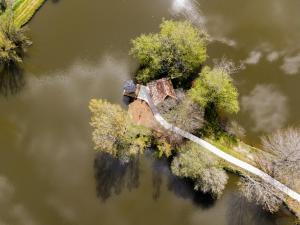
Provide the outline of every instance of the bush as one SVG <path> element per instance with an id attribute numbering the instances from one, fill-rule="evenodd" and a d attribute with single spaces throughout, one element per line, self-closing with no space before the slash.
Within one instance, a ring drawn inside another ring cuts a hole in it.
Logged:
<path id="1" fill-rule="evenodd" d="M 195 188 L 196 190 L 200 190 L 205 193 L 211 193 L 217 198 L 218 198 L 222 195 L 223 191 L 224 190 L 227 183 L 228 177 L 226 173 L 223 169 L 215 168 L 217 167 L 213 167 L 211 168 L 205 169 L 201 174 L 200 178 L 196 180 Z"/>
<path id="2" fill-rule="evenodd" d="M 169 142 L 165 139 L 164 138 L 161 138 L 157 139 L 156 143 L 155 143 L 157 151 L 157 156 L 158 158 L 162 158 L 164 156 L 168 158 L 169 157 L 172 155 L 172 147 Z"/>
<path id="3" fill-rule="evenodd" d="M 208 152 L 196 144 L 189 141 L 186 145 L 182 146 L 179 150 L 179 156 L 175 157 L 171 165 L 172 173 L 179 177 L 192 179 L 195 183 L 194 189 L 203 191 L 205 193 L 211 193 L 214 197 L 219 198 L 225 188 L 228 178 L 227 174 L 225 173 L 223 169 L 219 167 L 219 163 L 217 159 L 212 155 Z"/>
<path id="4" fill-rule="evenodd" d="M 137 81 L 142 83 L 146 83 L 150 81 L 164 77 L 168 77 L 172 79 L 176 79 L 179 83 L 182 83 L 191 77 L 200 68 L 202 63 L 206 60 L 207 56 L 206 51 L 206 41 L 198 29 L 188 22 L 177 22 L 165 20 L 160 26 L 160 32 L 155 34 L 142 35 L 134 40 L 132 42 L 132 47 L 130 53 L 132 55 L 138 60 L 140 67 L 136 77 Z"/>

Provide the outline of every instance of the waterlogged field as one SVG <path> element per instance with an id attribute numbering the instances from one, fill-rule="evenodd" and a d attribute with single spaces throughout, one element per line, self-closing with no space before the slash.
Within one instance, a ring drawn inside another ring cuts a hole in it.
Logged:
<path id="1" fill-rule="evenodd" d="M 112 159 L 94 154 L 91 140 L 90 117 L 87 106 L 90 98 L 104 98 L 114 103 L 122 104 L 122 86 L 124 81 L 132 76 L 136 69 L 136 64 L 128 55 L 130 40 L 143 33 L 156 32 L 163 18 L 185 18 L 191 20 L 201 29 L 205 30 L 210 39 L 208 64 L 212 65 L 215 60 L 225 57 L 233 61 L 243 69 L 233 75 L 240 94 L 241 111 L 235 119 L 248 131 L 245 141 L 258 147 L 261 145 L 258 136 L 289 125 L 299 125 L 300 107 L 298 103 L 300 75 L 300 47 L 298 41 L 300 37 L 300 22 L 297 18 L 300 5 L 298 1 L 260 0 L 244 2 L 237 0 L 216 1 L 162 0 L 137 0 L 125 1 L 121 0 L 99 1 L 62 0 L 58 1 L 47 1 L 29 23 L 29 33 L 34 43 L 30 48 L 24 60 L 23 71 L 10 87 L 14 87 L 16 95 L 0 96 L 0 224 L 27 225 L 77 224 L 94 225 L 155 224 L 252 225 L 292 225 L 292 218 L 285 209 L 275 215 L 269 215 L 254 204 L 250 204 L 237 195 L 236 177 L 232 176 L 223 197 L 217 201 L 213 201 L 207 196 L 194 193 L 189 184 L 170 175 L 167 162 L 153 162 L 150 156 L 140 160 L 140 168 L 132 167 L 125 167 Z M 40 3 L 24 5 L 28 1 L 17 1 L 15 7 L 20 12 L 17 22 L 22 25 L 25 17 L 29 17 Z M 26 8 L 24 15 L 21 6 Z"/>

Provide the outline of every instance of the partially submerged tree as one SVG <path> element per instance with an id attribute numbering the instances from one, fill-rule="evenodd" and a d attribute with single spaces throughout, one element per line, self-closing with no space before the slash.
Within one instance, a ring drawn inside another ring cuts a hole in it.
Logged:
<path id="1" fill-rule="evenodd" d="M 285 130 L 280 130 L 268 136 L 262 137 L 262 144 L 263 148 L 266 152 L 259 154 L 257 158 L 257 164 L 260 168 L 262 170 L 277 180 L 292 188 L 296 188 L 300 183 L 300 130 L 295 128 L 289 128 Z M 283 194 L 277 190 L 271 185 L 259 179 L 248 177 L 241 180 L 242 193 L 250 200 L 255 201 L 269 211 L 273 213 L 277 211 L 284 200 Z"/>
<path id="2" fill-rule="evenodd" d="M 136 125 L 133 123 L 127 112 L 126 112 L 118 105 L 113 105 L 106 101 L 101 99 L 97 100 L 94 99 L 90 101 L 89 107 L 92 114 L 91 123 L 90 123 L 93 128 L 93 141 L 95 145 L 95 149 L 101 151 L 108 153 L 124 161 L 128 161 L 129 157 L 135 156 L 142 153 L 149 144 L 150 140 L 151 131 L 144 127 Z"/>
<path id="3" fill-rule="evenodd" d="M 300 184 L 300 129 L 294 128 L 290 128 L 283 130 L 279 130 L 272 134 L 268 136 L 262 137 L 262 143 L 263 149 L 272 155 L 261 155 L 259 159 L 260 159 L 261 165 L 265 167 L 269 174 L 287 185 L 292 187 L 295 183 L 293 182 L 298 181 Z"/>
<path id="4" fill-rule="evenodd" d="M 267 183 L 262 180 L 257 178 L 253 178 L 249 176 L 245 176 L 247 177 L 242 178 L 239 184 L 242 194 L 246 197 L 248 201 L 254 202 L 259 205 L 260 205 L 267 211 L 274 213 L 278 211 L 284 200 L 284 196 L 282 192 L 278 191 L 273 185 Z"/>
<path id="5" fill-rule="evenodd" d="M 178 156 L 174 158 L 171 167 L 172 171 L 175 175 L 180 177 L 192 179 L 195 183 L 194 189 L 199 190 L 205 193 L 211 193 L 214 197 L 219 198 L 224 190 L 227 183 L 228 177 L 226 173 L 219 165 L 219 161 L 212 155 L 206 151 L 196 144 L 191 142 L 189 142 L 178 150 L 180 152 Z"/>
<path id="6" fill-rule="evenodd" d="M 176 79 L 180 84 L 185 81 L 195 74 L 200 68 L 202 64 L 207 58 L 206 49 L 206 42 L 205 38 L 198 29 L 188 22 L 177 22 L 164 20 L 160 26 L 160 32 L 155 34 L 142 35 L 134 40 L 132 42 L 133 46 L 130 52 L 138 61 L 140 65 L 140 68 L 136 78 L 138 82 L 146 83 L 153 80 L 163 77 L 168 77 L 172 79 Z"/>
<path id="7" fill-rule="evenodd" d="M 230 76 L 226 71 L 219 68 L 212 69 L 206 66 L 202 71 L 199 78 L 196 79 L 192 88 L 190 89 L 189 94 L 193 101 L 199 104 L 201 107 L 206 108 L 213 105 L 218 111 L 229 113 L 236 113 L 239 111 L 238 92 L 236 88 L 233 84 L 232 78 Z"/>

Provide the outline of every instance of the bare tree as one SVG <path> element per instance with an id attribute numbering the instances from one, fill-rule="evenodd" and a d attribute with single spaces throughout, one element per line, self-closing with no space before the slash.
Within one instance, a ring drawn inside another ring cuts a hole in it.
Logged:
<path id="1" fill-rule="evenodd" d="M 289 128 L 285 130 L 280 130 L 268 136 L 262 137 L 262 145 L 264 150 L 272 154 L 274 156 L 269 156 L 263 155 L 263 157 L 260 157 L 261 161 L 271 175 L 282 182 L 292 187 L 295 185 L 295 181 L 299 181 L 300 177 L 300 129 L 294 128 Z"/>
<path id="2" fill-rule="evenodd" d="M 215 68 L 220 70 L 226 73 L 231 75 L 237 73 L 241 70 L 245 69 L 245 67 L 241 61 L 239 65 L 237 65 L 231 60 L 227 59 L 224 55 L 221 59 L 213 59 L 213 62 L 215 66 Z"/>
<path id="3" fill-rule="evenodd" d="M 299 185 L 300 171 L 300 130 L 295 128 L 289 128 L 284 130 L 280 130 L 268 136 L 262 137 L 262 145 L 265 152 L 258 154 L 257 157 L 256 164 L 264 171 L 279 181 L 291 187 L 295 187 Z M 277 211 L 284 200 L 282 192 L 277 191 L 273 186 L 261 180 L 248 176 L 240 180 L 240 185 L 242 193 L 247 199 L 263 206 L 263 208 L 273 213 Z"/>
<path id="4" fill-rule="evenodd" d="M 265 210 L 270 212 L 273 213 L 277 212 L 282 204 L 284 199 L 283 193 L 278 191 L 274 186 L 265 182 L 260 179 L 255 179 L 249 176 L 245 176 L 247 177 L 242 178 L 239 184 L 242 194 L 250 201 L 262 206 Z"/>
<path id="5" fill-rule="evenodd" d="M 225 131 L 230 135 L 235 137 L 240 138 L 240 139 L 245 137 L 245 133 L 246 133 L 245 129 L 236 121 L 230 121 L 225 124 Z"/>

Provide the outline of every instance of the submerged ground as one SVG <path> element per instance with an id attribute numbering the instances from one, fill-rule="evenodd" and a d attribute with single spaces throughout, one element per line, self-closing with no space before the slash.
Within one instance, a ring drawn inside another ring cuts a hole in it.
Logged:
<path id="1" fill-rule="evenodd" d="M 164 184 L 158 202 L 152 200 L 152 177 L 149 163 L 142 167 L 140 187 L 132 192 L 125 190 L 117 197 L 110 198 L 106 203 L 102 203 L 96 196 L 95 170 L 99 171 L 99 164 L 93 169 L 95 155 L 92 150 L 89 123 L 88 102 L 92 97 L 106 98 L 115 103 L 121 103 L 122 83 L 131 76 L 135 67 L 127 55 L 130 40 L 141 33 L 147 33 L 156 30 L 163 17 L 170 18 L 174 11 L 172 0 L 160 1 L 133 0 L 129 1 L 115 0 L 104 2 L 93 0 L 89 2 L 60 0 L 47 2 L 30 23 L 30 35 L 34 42 L 25 60 L 24 85 L 19 85 L 19 92 L 16 96 L 0 97 L 0 224 L 128 224 L 204 224 L 211 225 L 240 224 L 238 219 L 247 221 L 241 224 L 289 224 L 287 217 L 283 212 L 273 218 L 263 213 L 253 205 L 245 205 L 234 196 L 236 189 L 233 178 L 223 198 L 209 207 L 203 207 L 204 200 L 200 198 L 202 204 L 195 204 L 186 196 L 191 196 L 191 190 L 175 181 L 169 185 L 173 191 L 169 191 Z M 242 59 L 246 68 L 234 76 L 241 96 L 242 112 L 236 118 L 248 131 L 247 141 L 255 145 L 259 144 L 257 137 L 261 134 L 288 125 L 298 125 L 300 108 L 298 103 L 300 75 L 299 71 L 300 67 L 299 51 L 300 21 L 296 20 L 300 4 L 295 0 L 286 2 L 274 0 L 254 1 L 246 3 L 236 0 L 214 2 L 199 1 L 202 14 L 191 4 L 181 10 L 199 22 L 206 21 L 205 25 L 216 41 L 209 46 L 210 61 L 224 55 L 238 63 Z M 248 210 L 239 211 L 242 206 Z M 257 220 L 252 220 L 254 214 Z"/>

